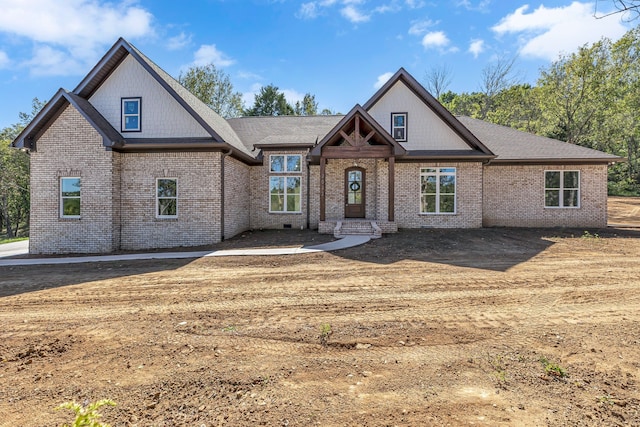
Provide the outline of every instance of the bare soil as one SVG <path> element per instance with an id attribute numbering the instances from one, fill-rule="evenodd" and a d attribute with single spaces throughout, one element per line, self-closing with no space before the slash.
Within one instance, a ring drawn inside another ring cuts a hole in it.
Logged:
<path id="1" fill-rule="evenodd" d="M 267 257 L 239 257 L 0 268 L 0 426 L 58 426 L 72 419 L 70 412 L 53 410 L 58 404 L 73 400 L 84 403 L 110 397 L 118 406 L 102 409 L 103 420 L 115 426 L 320 426 L 523 425 L 533 426 L 640 425 L 640 229 L 507 229 L 402 231 L 358 247 L 331 253 Z M 249 232 L 219 247 L 296 245 L 318 236 L 314 232 Z M 622 208 L 615 216 L 640 225 L 640 216 Z M 639 201 L 625 199 L 611 202 L 612 209 Z"/>

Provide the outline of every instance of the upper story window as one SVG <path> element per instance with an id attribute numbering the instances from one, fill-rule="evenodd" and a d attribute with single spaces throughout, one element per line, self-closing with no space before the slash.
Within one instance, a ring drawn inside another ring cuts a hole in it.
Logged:
<path id="1" fill-rule="evenodd" d="M 568 208 L 579 208 L 579 203 L 580 175 L 579 171 L 545 171 L 545 207 Z"/>
<path id="2" fill-rule="evenodd" d="M 442 168 L 421 168 L 421 208 L 420 212 L 424 214 L 452 214 L 456 213 L 456 168 L 450 167 L 444 167 Z"/>
<path id="3" fill-rule="evenodd" d="M 391 133 L 393 137 L 396 141 L 403 142 L 407 141 L 407 113 L 392 113 L 391 118 L 392 126 Z"/>
<path id="4" fill-rule="evenodd" d="M 121 131 L 126 132 L 137 132 L 141 131 L 141 100 L 140 96 L 135 98 L 122 98 L 122 104 Z"/>
<path id="5" fill-rule="evenodd" d="M 62 177 L 60 180 L 60 218 L 80 218 L 81 214 L 81 178 L 77 177 Z"/>
<path id="6" fill-rule="evenodd" d="M 297 172 L 301 172 L 301 155 L 270 155 L 270 172 L 274 173 Z"/>

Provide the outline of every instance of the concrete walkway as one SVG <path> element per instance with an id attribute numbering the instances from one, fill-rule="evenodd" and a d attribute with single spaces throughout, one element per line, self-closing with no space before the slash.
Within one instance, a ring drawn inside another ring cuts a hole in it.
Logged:
<path id="1" fill-rule="evenodd" d="M 6 257 L 28 254 L 28 241 L 23 241 L 0 245 L 0 267 L 5 266 L 43 265 L 94 262 L 163 259 L 177 259 L 211 257 L 230 256 L 255 256 L 288 255 L 340 250 L 364 244 L 370 240 L 370 236 L 356 235 L 349 235 L 335 241 L 312 246 L 306 246 L 290 248 L 239 249 L 213 251 L 140 253 L 117 255 L 77 256 L 72 257 L 11 259 Z"/>

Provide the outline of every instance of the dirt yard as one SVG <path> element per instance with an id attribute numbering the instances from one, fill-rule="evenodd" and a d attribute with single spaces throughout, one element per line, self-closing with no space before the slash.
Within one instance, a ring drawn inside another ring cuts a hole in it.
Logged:
<path id="1" fill-rule="evenodd" d="M 359 247 L 331 253 L 255 258 L 241 257 L 0 268 L 0 426 L 58 426 L 72 419 L 70 411 L 54 411 L 55 406 L 70 400 L 85 403 L 108 397 L 118 404 L 102 410 L 103 421 L 115 426 L 420 426 L 424 425 L 529 426 L 640 425 L 640 229 L 622 228 L 603 230 L 535 230 L 499 229 L 401 232 Z M 262 246 L 326 239 L 310 232 L 249 232 L 219 247 Z M 628 214 L 624 222 L 640 221 Z"/>

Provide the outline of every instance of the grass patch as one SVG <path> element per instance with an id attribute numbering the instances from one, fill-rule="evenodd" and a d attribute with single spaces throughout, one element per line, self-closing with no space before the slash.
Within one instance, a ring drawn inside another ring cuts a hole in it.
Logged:
<path id="1" fill-rule="evenodd" d="M 18 241 L 22 241 L 27 240 L 30 238 L 28 237 L 16 237 L 14 238 L 0 238 L 0 244 L 10 243 Z"/>

